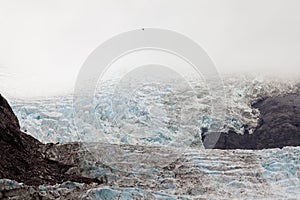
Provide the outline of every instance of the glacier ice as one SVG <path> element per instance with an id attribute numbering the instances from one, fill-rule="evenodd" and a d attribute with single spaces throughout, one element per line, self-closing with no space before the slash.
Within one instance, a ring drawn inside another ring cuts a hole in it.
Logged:
<path id="1" fill-rule="evenodd" d="M 46 99 L 37 99 L 29 101 L 15 98 L 11 103 L 14 111 L 20 121 L 21 128 L 44 143 L 51 142 L 60 142 L 61 144 L 47 150 L 51 160 L 57 160 L 64 163 L 75 164 L 67 173 L 74 174 L 78 173 L 87 177 L 105 179 L 110 187 L 96 187 L 92 186 L 88 189 L 77 183 L 67 182 L 53 188 L 60 187 L 61 191 L 73 190 L 81 193 L 83 198 L 89 199 L 117 197 L 121 199 L 130 199 L 140 197 L 148 199 L 220 199 L 220 197 L 228 199 L 296 199 L 300 197 L 300 147 L 290 147 L 255 151 L 249 150 L 203 150 L 200 138 L 201 132 L 207 131 L 220 121 L 210 116 L 210 99 L 209 91 L 201 84 L 197 84 L 194 91 L 177 92 L 175 100 L 168 92 L 159 86 L 147 85 L 126 101 L 120 95 L 116 97 L 112 91 L 110 83 L 106 83 L 100 91 L 95 93 L 94 113 L 81 113 L 79 121 L 75 121 L 72 105 L 72 95 L 51 97 Z M 299 92 L 299 88 L 293 83 L 259 79 L 248 77 L 231 77 L 225 79 L 224 84 L 227 96 L 227 104 L 224 131 L 231 129 L 242 135 L 246 127 L 251 132 L 256 126 L 259 115 L 259 111 L 251 107 L 251 103 L 269 96 Z M 39 192 L 49 196 L 49 188 L 41 185 Z M 79 151 L 75 143 L 66 142 L 82 141 L 86 142 Z M 121 115 L 115 116 L 115 109 L 122 110 Z M 111 99 L 119 106 L 112 108 Z M 0 180 L 0 184 L 8 184 L 7 180 Z M 79 191 L 73 188 L 86 188 Z M 19 183 L 12 182 L 13 187 Z M 192 144 L 192 148 L 185 148 Z"/>
<path id="2" fill-rule="evenodd" d="M 90 149 L 94 149 L 94 152 L 88 151 L 85 153 L 71 150 L 78 145 L 62 144 L 57 146 L 53 145 L 48 151 L 53 155 L 57 156 L 56 160 L 65 163 L 76 161 L 77 170 L 73 169 L 71 173 L 77 173 L 92 178 L 105 179 L 105 186 L 94 186 L 89 190 L 82 192 L 82 195 L 88 199 L 96 199 L 101 197 L 111 199 L 111 195 L 124 198 L 136 195 L 140 196 L 140 199 L 156 199 L 162 198 L 187 199 L 218 199 L 222 198 L 227 199 L 296 199 L 300 197 L 299 192 L 300 182 L 299 175 L 300 159 L 299 155 L 300 151 L 300 147 L 286 147 L 282 149 L 252 150 L 213 150 L 194 148 L 187 149 L 176 159 L 168 163 L 162 161 L 163 156 L 150 156 L 153 155 L 162 154 L 166 155 L 179 154 L 176 148 L 172 149 L 146 146 L 142 147 L 134 145 L 126 145 L 122 148 L 129 150 L 126 154 L 118 154 L 118 160 L 113 159 L 109 160 L 105 159 L 108 153 L 115 151 L 115 145 L 111 144 L 95 143 L 90 143 Z M 132 168 L 132 164 L 135 160 L 139 160 L 141 164 L 136 168 Z M 140 160 L 138 159 L 142 157 L 147 157 L 148 159 Z M 123 162 L 116 163 L 123 158 Z M 75 186 L 70 183 L 70 187 Z M 101 161 L 105 160 L 105 164 Z"/>
<path id="3" fill-rule="evenodd" d="M 130 166 L 130 159 L 118 167 L 113 159 L 110 163 L 103 164 L 101 161 L 107 152 L 114 151 L 115 145 L 111 144 L 94 143 L 88 144 L 99 153 L 78 151 L 80 143 L 68 143 L 50 146 L 45 152 L 51 160 L 74 165 L 67 173 L 72 174 L 78 174 L 89 177 L 105 180 L 105 185 L 76 183 L 69 181 L 51 186 L 43 185 L 36 187 L 31 187 L 6 179 L 0 179 L 0 195 L 12 195 L 11 197 L 22 199 L 28 199 L 37 194 L 42 198 L 88 199 L 187 199 L 299 199 L 300 179 L 299 175 L 300 169 L 300 147 L 286 147 L 282 149 L 250 150 L 215 150 L 192 148 L 187 150 L 173 162 L 160 166 L 160 158 L 154 156 L 150 158 L 152 162 L 148 160 L 141 160 L 143 166 L 131 171 L 125 170 L 126 166 Z M 169 155 L 170 151 L 156 147 L 145 146 L 143 152 L 140 146 L 126 144 L 123 148 L 130 149 L 130 153 L 119 156 L 132 156 L 137 158 L 151 154 L 159 153 Z M 179 153 L 174 148 L 174 154 Z"/>
<path id="4" fill-rule="evenodd" d="M 11 102 L 13 108 L 20 122 L 22 129 L 44 143 L 52 142 L 93 141 L 102 142 L 149 145 L 162 145 L 177 146 L 188 145 L 199 140 L 201 133 L 207 131 L 220 123 L 219 119 L 211 117 L 211 97 L 209 91 L 203 82 L 196 82 L 196 80 L 190 80 L 194 86 L 193 90 L 184 87 L 172 88 L 171 85 L 147 84 L 141 85 L 133 94 L 127 95 L 122 95 L 122 89 L 116 95 L 113 83 L 108 81 L 98 86 L 93 102 L 93 113 L 76 113 L 81 118 L 74 120 L 73 95 L 59 96 L 55 96 L 47 98 L 31 100 L 15 99 Z M 295 83 L 291 82 L 240 76 L 230 76 L 224 78 L 224 85 L 226 93 L 226 116 L 224 120 L 224 127 L 223 131 L 232 130 L 240 134 L 244 133 L 246 128 L 251 134 L 258 123 L 259 111 L 251 107 L 251 103 L 263 98 L 270 96 L 296 92 L 300 90 Z M 87 105 L 83 101 L 82 106 Z"/>

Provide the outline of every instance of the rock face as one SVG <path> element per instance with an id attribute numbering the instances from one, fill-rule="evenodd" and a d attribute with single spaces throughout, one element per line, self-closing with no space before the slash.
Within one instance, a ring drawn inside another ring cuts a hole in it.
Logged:
<path id="1" fill-rule="evenodd" d="M 260 109 L 261 115 L 261 121 L 255 132 L 256 136 L 256 146 L 258 149 L 267 148 L 272 148 L 277 147 L 281 148 L 285 146 L 300 146 L 300 95 L 290 95 L 283 97 L 277 97 L 269 98 L 264 101 L 258 103 L 254 105 L 256 108 Z"/>
<path id="2" fill-rule="evenodd" d="M 7 178 L 26 183 L 28 185 L 53 184 L 63 182 L 67 180 L 71 180 L 81 182 L 91 182 L 96 180 L 74 176 L 69 176 L 64 174 L 71 166 L 47 159 L 44 155 L 41 150 L 44 145 L 34 138 L 22 132 L 18 121 L 7 101 L 0 95 L 0 178 Z"/>
<path id="3" fill-rule="evenodd" d="M 217 143 L 214 148 L 221 149 L 253 149 L 276 148 L 281 148 L 285 146 L 300 146 L 300 94 L 292 94 L 281 97 L 271 97 L 256 103 L 252 106 L 259 109 L 261 114 L 259 126 L 256 129 L 253 134 L 248 134 L 246 131 L 244 135 L 239 135 L 232 131 L 225 133 L 221 134 L 219 139 Z M 206 139 L 209 141 L 209 138 Z"/>

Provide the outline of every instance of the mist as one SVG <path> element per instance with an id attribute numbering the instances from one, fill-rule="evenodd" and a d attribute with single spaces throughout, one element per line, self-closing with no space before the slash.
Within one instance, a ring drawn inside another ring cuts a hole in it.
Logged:
<path id="1" fill-rule="evenodd" d="M 299 11 L 300 2 L 296 0 L 208 0 L 181 1 L 177 0 L 153 1 L 141 0 L 81 1 L 68 0 L 62 2 L 57 0 L 47 1 L 30 0 L 26 1 L 12 0 L 8 1 L 2 0 L 0 6 L 0 92 L 10 96 L 22 97 L 43 96 L 72 92 L 80 68 L 89 54 L 103 42 L 120 33 L 145 27 L 167 29 L 175 31 L 185 35 L 193 40 L 203 47 L 214 62 L 220 74 L 241 73 L 251 73 L 276 76 L 287 78 L 300 78 L 300 38 L 300 15 Z"/>

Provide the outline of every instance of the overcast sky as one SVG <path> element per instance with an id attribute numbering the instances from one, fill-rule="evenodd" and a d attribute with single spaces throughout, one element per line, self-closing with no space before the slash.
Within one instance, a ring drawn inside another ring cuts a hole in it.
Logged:
<path id="1" fill-rule="evenodd" d="M 71 89 L 81 66 L 89 54 L 99 45 L 111 37 L 125 31 L 146 27 L 170 29 L 188 36 L 202 46 L 213 60 L 221 73 L 256 71 L 271 74 L 286 74 L 300 77 L 300 1 L 296 0 L 162 0 L 108 0 L 104 1 L 48 0 L 0 0 L 0 92 L 17 96 L 50 94 Z"/>

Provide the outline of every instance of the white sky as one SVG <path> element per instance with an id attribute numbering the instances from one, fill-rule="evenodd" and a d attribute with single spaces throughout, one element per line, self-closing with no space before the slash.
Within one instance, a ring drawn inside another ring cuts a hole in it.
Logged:
<path id="1" fill-rule="evenodd" d="M 93 50 L 103 42 L 113 36 L 123 32 L 144 27 L 161 28 L 170 29 L 188 36 L 202 46 L 214 61 L 218 69 L 222 73 L 258 71 L 269 74 L 291 75 L 300 77 L 300 11 L 300 1 L 296 0 L 114 0 L 98 1 L 84 0 L 80 1 L 72 0 L 0 0 L 0 93 L 15 96 L 26 96 L 50 94 L 65 91 L 72 88 L 75 82 L 77 74 L 84 61 Z"/>

